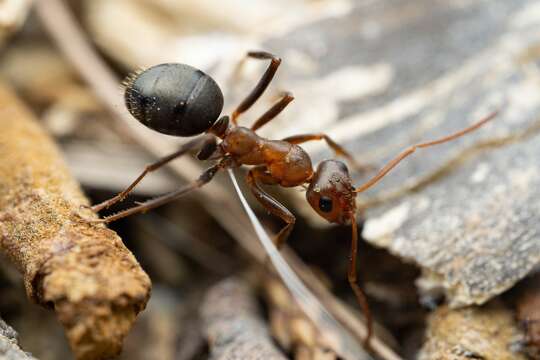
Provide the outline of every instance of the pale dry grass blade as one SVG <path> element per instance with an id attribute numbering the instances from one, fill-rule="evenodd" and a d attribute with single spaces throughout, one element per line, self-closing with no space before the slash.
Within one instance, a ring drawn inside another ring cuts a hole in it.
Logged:
<path id="1" fill-rule="evenodd" d="M 300 307 L 309 318 L 316 324 L 321 334 L 336 353 L 346 359 L 373 359 L 358 343 L 334 318 L 319 301 L 311 291 L 307 288 L 293 271 L 281 255 L 259 221 L 243 195 L 239 187 L 233 172 L 230 168 L 228 172 L 240 200 L 253 226 L 255 231 L 271 262 L 287 287 Z"/>

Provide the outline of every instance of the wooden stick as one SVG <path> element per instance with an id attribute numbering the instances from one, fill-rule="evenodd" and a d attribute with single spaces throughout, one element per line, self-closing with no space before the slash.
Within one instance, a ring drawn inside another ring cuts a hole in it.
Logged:
<path id="1" fill-rule="evenodd" d="M 54 309 L 60 321 L 65 327 L 67 337 L 77 359 L 98 359 L 112 357 L 120 352 L 123 339 L 131 327 L 137 314 L 144 309 L 150 294 L 151 282 L 133 256 L 114 232 L 104 227 L 81 222 L 78 213 L 91 217 L 96 215 L 80 207 L 88 203 L 75 180 L 71 177 L 57 147 L 37 123 L 32 115 L 6 86 L 0 83 L 0 211 L 0 249 L 17 267 L 22 274 L 28 297 L 46 307 Z"/>
<path id="2" fill-rule="evenodd" d="M 526 336 L 525 341 L 529 354 L 531 358 L 536 358 L 540 357 L 540 273 L 538 273 L 524 281 L 524 288 L 519 293 L 517 301 L 517 319 L 519 320 L 521 327 L 525 330 Z"/>
<path id="3" fill-rule="evenodd" d="M 256 359 L 285 360 L 286 358 L 274 344 L 264 320 L 258 312 L 255 296 L 250 290 L 248 285 L 237 279 L 231 278 L 221 282 L 209 290 L 201 306 L 201 314 L 204 325 L 203 330 L 210 346 L 210 359 L 214 360 L 237 359 Z"/>

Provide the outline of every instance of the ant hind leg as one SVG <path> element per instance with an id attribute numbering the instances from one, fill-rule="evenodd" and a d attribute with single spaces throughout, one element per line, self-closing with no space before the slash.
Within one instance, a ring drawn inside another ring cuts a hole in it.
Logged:
<path id="1" fill-rule="evenodd" d="M 269 66 L 256 85 L 232 113 L 231 118 L 233 124 L 237 125 L 237 120 L 238 116 L 249 109 L 261 96 L 271 82 L 281 63 L 281 59 L 278 57 L 270 53 L 262 51 L 249 51 L 246 56 L 252 58 L 262 60 L 271 60 Z"/>
<path id="2" fill-rule="evenodd" d="M 203 136 L 190 141 L 181 146 L 181 148 L 175 152 L 159 159 L 155 162 L 147 165 L 141 174 L 124 190 L 115 196 L 98 204 L 94 205 L 90 207 L 94 212 L 98 212 L 115 204 L 124 200 L 129 194 L 140 182 L 148 174 L 160 168 L 175 159 L 185 154 L 190 151 L 202 146 L 205 147 L 213 137 Z"/>
<path id="3" fill-rule="evenodd" d="M 136 206 L 101 219 L 96 219 L 86 220 L 87 222 L 94 223 L 109 223 L 125 217 L 150 210 L 175 200 L 185 195 L 190 192 L 199 188 L 211 181 L 217 172 L 227 167 L 228 163 L 224 159 L 219 163 L 209 168 L 201 174 L 197 180 L 178 189 L 153 199 L 140 203 Z"/>

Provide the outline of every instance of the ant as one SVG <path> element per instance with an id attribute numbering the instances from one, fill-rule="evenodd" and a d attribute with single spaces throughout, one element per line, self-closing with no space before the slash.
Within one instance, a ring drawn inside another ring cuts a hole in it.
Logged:
<path id="1" fill-rule="evenodd" d="M 372 334 L 373 322 L 366 297 L 357 282 L 356 264 L 358 236 L 356 217 L 356 195 L 373 186 L 400 162 L 417 150 L 451 141 L 477 129 L 495 117 L 497 110 L 476 123 L 458 132 L 436 140 L 411 146 L 389 162 L 370 179 L 359 187 L 354 187 L 347 167 L 343 162 L 335 160 L 323 160 L 314 171 L 309 155 L 298 145 L 309 141 L 322 140 L 337 154 L 344 157 L 354 165 L 354 159 L 348 152 L 324 133 L 296 135 L 279 140 L 271 140 L 258 136 L 256 131 L 280 114 L 294 98 L 290 92 L 284 92 L 275 104 L 258 118 L 250 128 L 238 126 L 238 118 L 258 100 L 271 82 L 282 60 L 271 53 L 260 51 L 247 52 L 247 57 L 260 60 L 269 60 L 270 64 L 256 85 L 230 116 L 220 116 L 223 106 L 223 95 L 217 83 L 205 73 L 188 65 L 175 63 L 160 64 L 129 76 L 125 82 L 125 103 L 130 113 L 144 125 L 158 132 L 179 137 L 200 136 L 186 143 L 177 151 L 147 166 L 134 182 L 123 191 L 110 199 L 91 207 L 96 212 L 123 200 L 146 175 L 188 152 L 199 150 L 197 156 L 199 160 L 218 160 L 215 164 L 202 173 L 197 180 L 176 190 L 107 217 L 88 221 L 107 223 L 166 204 L 210 182 L 219 171 L 251 164 L 246 180 L 252 193 L 264 208 L 272 214 L 281 218 L 286 224 L 276 236 L 275 242 L 278 249 L 284 244 L 295 223 L 295 216 L 284 206 L 264 191 L 261 185 L 278 185 L 284 187 L 307 186 L 306 199 L 318 214 L 329 222 L 352 226 L 352 235 L 348 271 L 348 280 L 367 319 L 367 335 L 365 341 L 367 346 Z"/>

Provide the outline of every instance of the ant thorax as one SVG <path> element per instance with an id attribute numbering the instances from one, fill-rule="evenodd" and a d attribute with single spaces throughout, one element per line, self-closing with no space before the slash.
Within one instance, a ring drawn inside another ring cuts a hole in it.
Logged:
<path id="1" fill-rule="evenodd" d="M 255 132 L 245 127 L 238 126 L 229 129 L 226 134 L 221 144 L 221 146 L 224 152 L 238 158 L 238 159 L 242 164 L 255 165 L 262 162 L 262 156 L 261 149 L 263 146 L 263 139 L 258 136 Z M 255 158 L 261 157 L 259 161 L 255 160 L 247 162 L 241 161 L 242 157 L 250 155 Z"/>
<path id="2" fill-rule="evenodd" d="M 260 137 L 250 129 L 243 127 L 234 127 L 229 130 L 220 146 L 224 153 L 231 155 L 237 163 L 244 165 L 265 165 L 272 180 L 267 182 L 269 184 L 278 184 L 285 187 L 292 187 L 305 184 L 313 175 L 313 168 L 309 155 L 299 146 L 285 141 L 275 140 L 271 140 Z"/>

